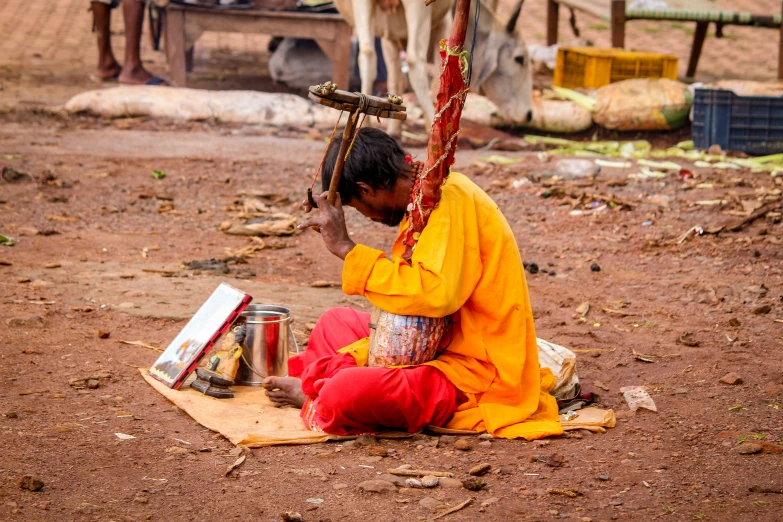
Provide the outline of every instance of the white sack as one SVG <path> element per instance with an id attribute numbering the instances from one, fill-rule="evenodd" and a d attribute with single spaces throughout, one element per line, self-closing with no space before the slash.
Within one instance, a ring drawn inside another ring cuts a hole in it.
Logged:
<path id="1" fill-rule="evenodd" d="M 109 118 L 146 116 L 188 121 L 214 120 L 231 123 L 263 124 L 279 126 L 290 125 L 294 126 L 332 128 L 336 120 L 337 111 L 314 103 L 304 98 L 290 94 L 249 91 L 217 91 L 155 86 L 121 86 L 114 88 L 88 91 L 75 96 L 65 104 L 65 109 L 70 113 L 85 112 Z"/>
<path id="2" fill-rule="evenodd" d="M 333 69 L 332 63 L 314 40 L 290 38 L 284 38 L 269 59 L 268 67 L 270 75 L 274 81 L 283 83 L 292 88 L 301 89 L 307 89 L 311 86 L 322 83 L 333 77 L 332 73 Z M 338 86 L 343 90 L 347 86 Z"/>
<path id="3" fill-rule="evenodd" d="M 551 370 L 556 378 L 556 385 L 552 393 L 557 399 L 568 400 L 573 399 L 576 394 L 576 388 L 579 383 L 579 379 L 576 373 L 576 356 L 573 352 L 562 346 L 537 338 L 537 342 L 540 366 L 548 368 Z"/>

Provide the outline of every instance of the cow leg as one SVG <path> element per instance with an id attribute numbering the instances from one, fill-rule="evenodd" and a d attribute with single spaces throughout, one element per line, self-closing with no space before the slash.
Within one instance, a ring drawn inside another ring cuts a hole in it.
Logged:
<path id="1" fill-rule="evenodd" d="M 374 4 L 374 0 L 352 0 L 355 27 L 358 38 L 359 48 L 359 52 L 358 61 L 361 79 L 361 93 L 370 95 L 373 94 L 373 88 L 377 75 L 377 56 L 375 51 L 373 18 Z"/>
<path id="2" fill-rule="evenodd" d="M 386 65 L 388 89 L 390 93 L 401 95 L 404 89 L 403 84 L 403 77 L 401 69 L 400 50 L 397 42 L 382 37 L 381 41 L 383 56 Z M 402 120 L 389 119 L 387 131 L 390 135 L 396 138 L 401 138 Z"/>
<path id="3" fill-rule="evenodd" d="M 427 49 L 430 42 L 432 27 L 431 10 L 420 0 L 411 0 L 404 2 L 408 39 L 406 54 L 409 68 L 409 79 L 414 92 L 424 112 L 426 124 L 428 128 L 432 125 L 434 114 L 433 102 L 428 88 L 427 69 Z"/>

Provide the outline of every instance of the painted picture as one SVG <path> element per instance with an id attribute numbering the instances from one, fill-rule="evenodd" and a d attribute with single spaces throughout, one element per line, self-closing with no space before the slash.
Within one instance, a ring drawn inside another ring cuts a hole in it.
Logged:
<path id="1" fill-rule="evenodd" d="M 215 341 L 233 322 L 238 315 L 252 299 L 249 295 L 226 284 L 222 283 L 212 294 L 164 351 L 149 370 L 150 375 L 172 388 L 177 389 L 193 370 L 206 352 L 211 348 Z"/>

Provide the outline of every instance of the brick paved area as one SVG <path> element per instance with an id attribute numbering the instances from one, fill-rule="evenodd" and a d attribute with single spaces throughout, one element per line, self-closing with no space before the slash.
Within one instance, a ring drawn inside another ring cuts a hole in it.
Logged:
<path id="1" fill-rule="evenodd" d="M 0 5 L 0 33 L 3 37 L 0 41 L 0 63 L 24 63 L 30 60 L 77 63 L 91 68 L 97 56 L 94 40 L 94 36 L 91 32 L 92 18 L 87 0 L 4 0 Z M 212 34 L 206 35 L 199 40 L 199 49 L 202 58 L 208 59 L 213 52 L 229 50 L 233 53 L 259 53 L 265 50 L 268 37 L 261 35 Z M 121 59 L 124 43 L 122 9 L 115 9 L 112 16 L 113 44 L 116 56 Z M 153 52 L 145 19 L 145 35 L 143 43 L 145 61 L 165 67 L 165 58 L 162 53 Z"/>
<path id="2" fill-rule="evenodd" d="M 87 0 L 1 0 L 0 6 L 0 80 L 3 86 L 2 103 L 18 101 L 60 103 L 75 92 L 95 85 L 86 80 L 94 65 L 97 56 Z M 199 39 L 196 53 L 195 86 L 210 88 L 269 88 L 269 81 L 265 80 L 268 36 L 221 34 L 210 33 Z M 774 30 L 726 27 L 724 31 L 726 37 L 720 40 L 710 37 L 706 40 L 697 79 L 734 78 L 769 80 L 776 78 L 778 35 Z M 680 58 L 680 71 L 684 71 L 691 44 L 692 27 L 675 23 L 633 22 L 628 25 L 627 45 L 633 48 L 673 53 Z M 544 0 L 526 0 L 520 24 L 529 43 L 544 43 L 546 5 Z M 584 35 L 598 45 L 608 45 L 610 41 L 609 26 L 604 22 L 581 13 L 578 21 Z M 165 77 L 167 70 L 164 54 L 152 51 L 145 24 L 143 59 L 150 70 Z M 124 42 L 121 10 L 115 10 L 112 23 L 114 52 L 121 60 Z M 772 13 L 780 9 L 780 0 L 747 0 L 742 6 L 749 10 Z M 566 17 L 561 17 L 560 40 L 567 40 L 572 35 Z M 500 12 L 504 17 L 512 10 L 515 0 L 502 0 Z M 728 5 L 732 0 L 720 0 Z"/>

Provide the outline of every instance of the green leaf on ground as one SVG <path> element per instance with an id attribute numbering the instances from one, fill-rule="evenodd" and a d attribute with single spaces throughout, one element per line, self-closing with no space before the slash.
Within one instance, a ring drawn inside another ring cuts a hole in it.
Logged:
<path id="1" fill-rule="evenodd" d="M 755 434 L 757 433 L 752 433 L 754 434 L 751 434 L 739 437 L 737 443 L 740 444 L 748 440 L 764 440 L 765 438 L 765 434 L 761 433 Z"/>
<path id="2" fill-rule="evenodd" d="M 152 177 L 156 179 L 163 179 L 166 177 L 166 173 L 162 171 L 158 170 L 153 170 L 152 173 Z"/>

